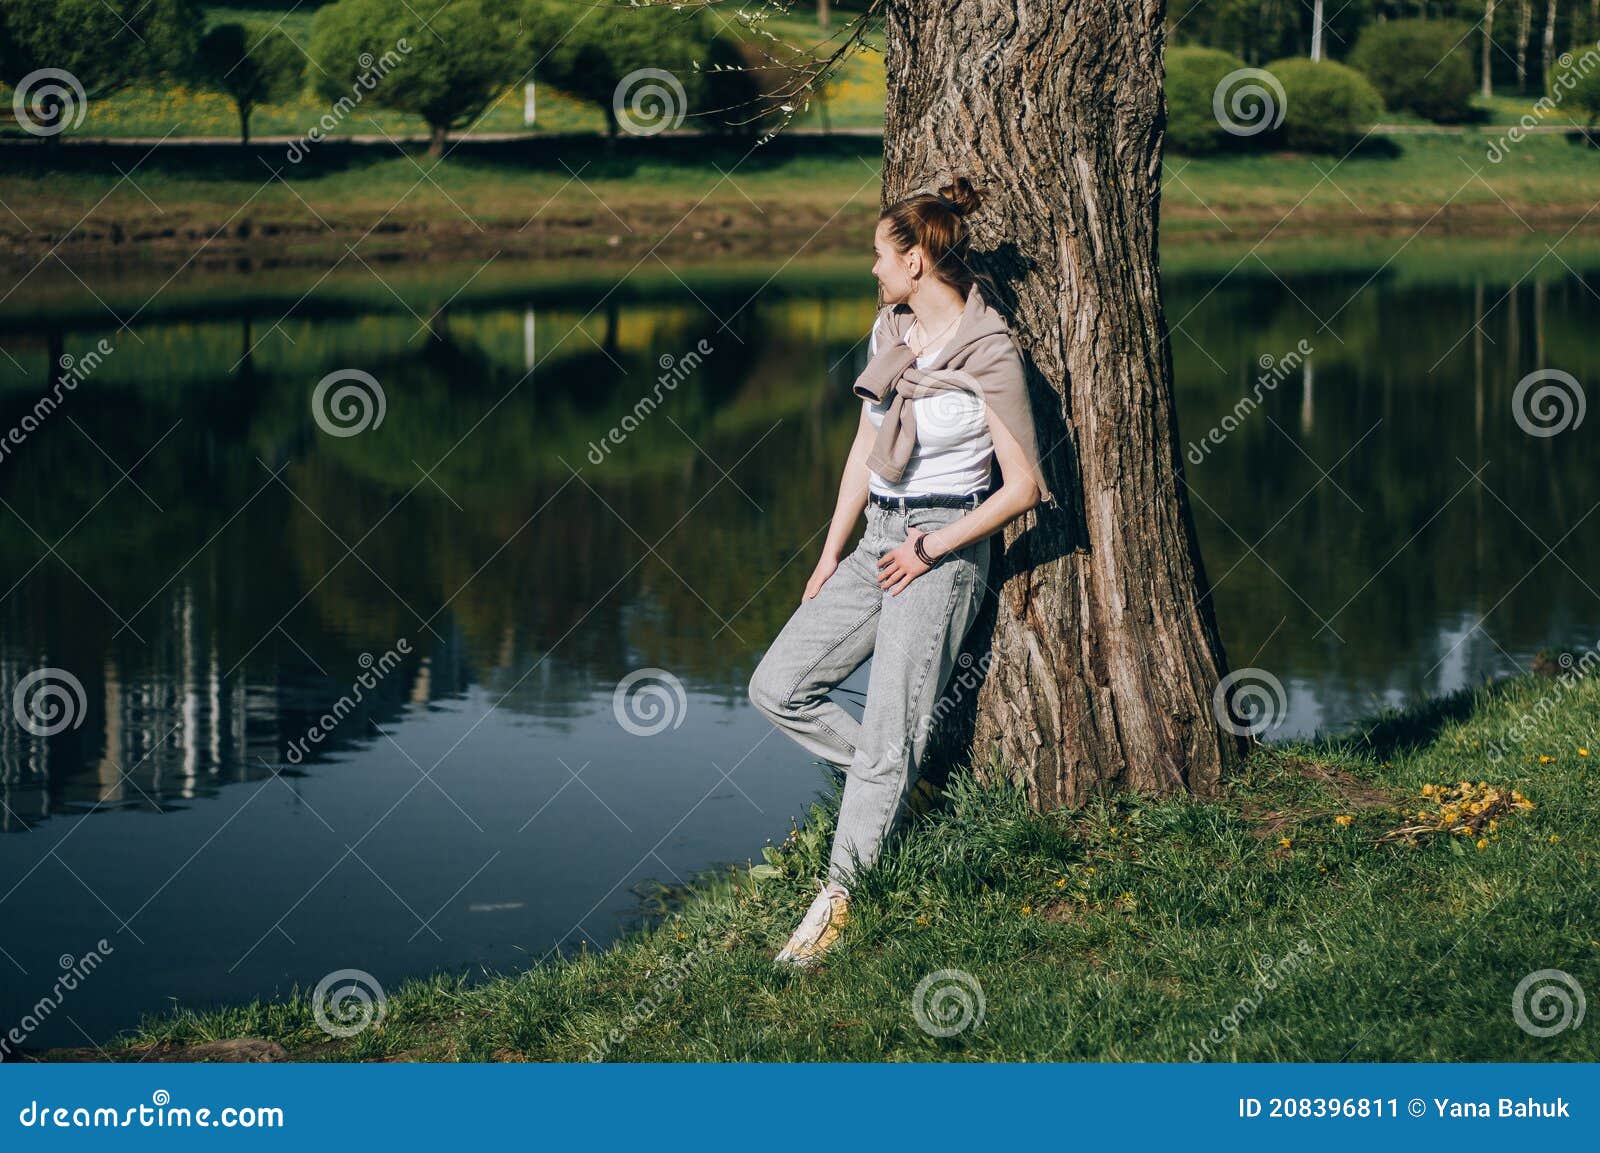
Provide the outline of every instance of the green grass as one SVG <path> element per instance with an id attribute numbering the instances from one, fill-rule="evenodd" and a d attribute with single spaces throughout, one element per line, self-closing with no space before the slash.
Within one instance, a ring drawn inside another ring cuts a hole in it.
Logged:
<path id="1" fill-rule="evenodd" d="M 31 265 L 60 241 L 60 256 L 166 252 L 179 261 L 199 252 L 212 260 L 257 249 L 274 259 L 316 260 L 359 242 L 364 258 L 384 249 L 418 257 L 435 251 L 464 259 L 506 252 L 529 256 L 644 255 L 661 238 L 671 261 L 772 255 L 777 264 L 799 252 L 867 251 L 866 237 L 878 206 L 881 159 L 874 139 L 780 138 L 766 145 L 632 138 L 611 150 L 594 138 L 462 148 L 438 163 L 387 146 L 348 150 L 325 144 L 298 165 L 286 161 L 281 145 L 258 149 L 99 147 L 17 149 L 0 178 L 0 243 Z M 1485 159 L 1490 137 L 1475 130 L 1463 135 L 1406 138 L 1392 154 L 1369 149 L 1345 158 L 1294 154 L 1168 158 L 1162 206 L 1163 239 L 1219 242 L 1354 230 L 1465 231 L 1504 237 L 1566 232 L 1600 201 L 1600 151 L 1559 137 L 1531 137 L 1509 148 L 1499 164 Z"/>
<path id="2" fill-rule="evenodd" d="M 1596 1061 L 1600 1035 L 1591 1023 L 1544 1038 L 1528 1034 L 1513 1020 L 1512 991 L 1529 972 L 1563 969 L 1593 992 L 1600 970 L 1600 901 L 1595 892 L 1600 825 L 1595 799 L 1600 683 L 1529 676 L 1374 720 L 1363 736 L 1260 749 L 1220 800 L 1115 798 L 1073 813 L 1036 814 L 1008 787 L 981 788 L 960 773 L 857 890 L 847 937 L 816 971 L 778 971 L 769 961 L 805 907 L 831 837 L 832 801 L 769 856 L 772 865 L 716 872 L 650 927 L 610 948 L 475 982 L 444 975 L 391 989 L 385 1020 L 350 1040 L 330 1040 L 316 1025 L 305 995 L 225 1009 L 185 1008 L 120 1040 L 132 1058 L 152 1044 L 169 1047 L 247 1035 L 279 1040 L 301 1059 L 576 1060 L 1443 1060 Z M 1423 789 L 1464 779 L 1521 791 L 1535 806 L 1500 818 L 1482 840 L 1445 834 L 1410 845 L 1378 839 L 1433 803 Z M 918 1025 L 912 997 L 925 976 L 951 969 L 982 988 L 984 1017 L 953 1037 L 937 1037 Z"/>

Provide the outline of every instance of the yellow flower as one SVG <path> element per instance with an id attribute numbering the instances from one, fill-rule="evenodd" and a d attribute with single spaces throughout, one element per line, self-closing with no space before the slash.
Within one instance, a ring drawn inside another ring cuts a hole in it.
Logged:
<path id="1" fill-rule="evenodd" d="M 1559 834 L 1551 834 L 1549 838 L 1549 843 L 1553 844 L 1559 842 L 1561 838 L 1560 838 Z"/>
<path id="2" fill-rule="evenodd" d="M 1032 905 L 1023 905 L 1021 908 L 1021 913 L 1024 917 L 1032 914 Z"/>
<path id="3" fill-rule="evenodd" d="M 1476 843 L 1477 849 L 1481 851 L 1487 848 L 1488 842 L 1486 839 L 1480 838 Z"/>
<path id="4" fill-rule="evenodd" d="M 1540 755 L 1537 761 L 1541 764 L 1546 764 L 1551 762 L 1556 758 L 1546 755 Z"/>
<path id="5" fill-rule="evenodd" d="M 1341 814 L 1334 817 L 1334 823 L 1341 827 L 1348 827 L 1353 821 L 1353 814 Z"/>
<path id="6" fill-rule="evenodd" d="M 929 920 L 925 917 L 920 917 L 916 918 L 916 925 L 926 926 L 930 924 Z"/>
<path id="7" fill-rule="evenodd" d="M 1065 886 L 1067 882 L 1065 877 L 1058 879 L 1055 883 L 1055 887 L 1059 888 Z"/>
<path id="8" fill-rule="evenodd" d="M 1589 753 L 1588 749 L 1584 747 L 1580 747 L 1577 751 L 1578 755 L 1582 757 L 1587 757 Z"/>
<path id="9" fill-rule="evenodd" d="M 1289 848 L 1292 843 L 1292 839 L 1286 836 L 1279 839 L 1279 845 L 1284 848 Z"/>

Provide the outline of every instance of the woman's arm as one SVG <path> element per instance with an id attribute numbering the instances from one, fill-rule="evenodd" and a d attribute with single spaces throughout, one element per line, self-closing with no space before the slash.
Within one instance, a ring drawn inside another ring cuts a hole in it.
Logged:
<path id="1" fill-rule="evenodd" d="M 1004 480 L 1001 487 L 970 512 L 927 535 L 913 527 L 908 530 L 906 542 L 885 554 L 879 565 L 879 585 L 897 596 L 913 579 L 930 569 L 915 554 L 915 541 L 925 534 L 924 549 L 935 559 L 994 533 L 1014 519 L 1040 503 L 1040 492 L 1023 448 L 1000 420 L 989 420 L 989 427 Z"/>
<path id="2" fill-rule="evenodd" d="M 842 471 L 836 506 L 819 561 L 806 587 L 803 600 L 812 599 L 836 569 L 846 550 L 848 544 L 867 502 L 869 477 L 866 461 L 876 436 L 876 430 L 869 420 L 863 403 L 859 426 Z"/>

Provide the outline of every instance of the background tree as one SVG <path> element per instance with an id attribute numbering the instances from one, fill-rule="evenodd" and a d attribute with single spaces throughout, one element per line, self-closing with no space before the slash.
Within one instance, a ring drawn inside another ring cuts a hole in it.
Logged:
<path id="1" fill-rule="evenodd" d="M 248 144 L 250 117 L 257 104 L 284 101 L 294 98 L 303 81 L 305 59 L 296 44 L 275 25 L 251 21 L 223 23 L 210 29 L 200 42 L 196 63 L 198 71 L 204 81 L 233 98 L 238 113 L 241 144 Z"/>
<path id="2" fill-rule="evenodd" d="M 445 0 L 418 6 L 405 0 L 341 0 L 317 12 L 313 21 L 310 54 L 317 61 L 316 90 L 326 99 L 337 101 L 351 96 L 364 76 L 372 77 L 373 63 L 396 51 L 396 45 L 404 39 L 411 50 L 359 94 L 362 101 L 423 117 L 431 132 L 429 156 L 441 156 L 450 132 L 471 125 L 519 74 L 514 71 L 517 13 L 512 0 Z"/>
<path id="3" fill-rule="evenodd" d="M 597 106 L 605 116 L 608 138 L 615 138 L 620 127 L 616 110 L 619 97 L 625 114 L 645 125 L 676 121 L 705 106 L 709 87 L 696 62 L 736 67 L 745 60 L 717 45 L 716 29 L 709 14 L 696 6 L 680 10 L 657 4 L 638 8 L 619 3 L 595 8 L 588 0 L 524 0 L 520 10 L 525 35 L 521 53 L 534 66 L 536 77 Z M 683 94 L 658 78 L 638 75 L 646 70 L 671 72 Z M 717 123 L 690 123 L 683 127 L 718 127 Z"/>
<path id="4" fill-rule="evenodd" d="M 1492 65 L 1493 55 L 1493 32 L 1496 0 L 1485 0 L 1484 14 L 1481 29 L 1481 96 L 1486 100 L 1493 97 Z"/>
<path id="5" fill-rule="evenodd" d="M 0 79 L 14 88 L 38 69 L 59 69 L 70 73 L 82 87 L 87 100 L 93 102 L 135 81 L 152 79 L 164 72 L 181 72 L 192 63 L 204 18 L 192 0 L 0 0 Z M 54 128 L 62 118 L 73 119 L 78 113 L 65 99 L 42 91 L 36 119 L 45 128 Z"/>

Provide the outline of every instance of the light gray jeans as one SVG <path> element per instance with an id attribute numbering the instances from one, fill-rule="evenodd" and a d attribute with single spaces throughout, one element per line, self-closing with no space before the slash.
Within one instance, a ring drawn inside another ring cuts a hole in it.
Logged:
<path id="1" fill-rule="evenodd" d="M 896 822 L 937 716 L 936 705 L 960 653 L 962 641 L 981 604 L 989 569 L 991 545 L 988 537 L 946 555 L 894 597 L 877 584 L 878 559 L 905 540 L 908 524 L 929 533 L 965 514 L 962 508 L 885 509 L 868 502 L 866 533 L 812 600 L 802 602 L 772 644 L 750 680 L 749 697 L 758 708 L 805 749 L 847 772 L 827 878 L 848 886 L 861 868 L 872 865 Z M 872 656 L 873 660 L 863 715 L 859 722 L 828 694 Z"/>

